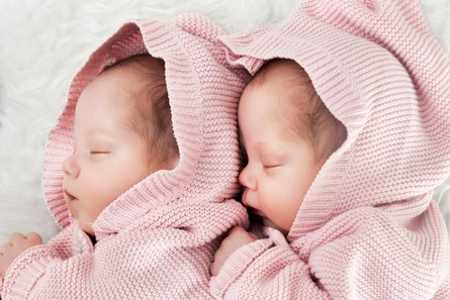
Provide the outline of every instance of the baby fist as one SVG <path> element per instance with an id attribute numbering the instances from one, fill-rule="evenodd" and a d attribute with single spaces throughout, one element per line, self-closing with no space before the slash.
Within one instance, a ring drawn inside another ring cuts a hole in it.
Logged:
<path id="1" fill-rule="evenodd" d="M 230 232 L 227 237 L 223 240 L 220 246 L 215 255 L 214 261 L 212 264 L 210 269 L 211 275 L 216 276 L 219 272 L 227 258 L 234 252 L 239 248 L 243 246 L 256 240 L 255 235 L 251 234 L 241 227 L 234 227 Z"/>
<path id="2" fill-rule="evenodd" d="M 29 248 L 37 245 L 42 244 L 42 240 L 39 234 L 33 232 L 25 235 L 18 233 L 13 233 L 8 243 L 5 244 L 0 247 L 0 280 L 2 280 L 7 269 L 14 259 L 18 256 L 24 251 Z"/>

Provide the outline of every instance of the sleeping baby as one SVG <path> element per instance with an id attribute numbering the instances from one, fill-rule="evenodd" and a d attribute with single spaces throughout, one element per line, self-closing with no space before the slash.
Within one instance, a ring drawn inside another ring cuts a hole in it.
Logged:
<path id="1" fill-rule="evenodd" d="M 45 154 L 43 188 L 48 207 L 63 230 L 44 245 L 36 232 L 28 235 L 15 234 L 0 250 L 1 293 L 2 299 L 207 299 L 212 298 L 208 290 L 209 266 L 221 235 L 233 226 L 246 226 L 247 216 L 243 206 L 232 199 L 239 189 L 237 179 L 239 164 L 236 111 L 239 94 L 244 85 L 240 74 L 218 64 L 208 48 L 217 32 L 214 26 L 198 16 L 181 16 L 172 23 L 145 21 L 127 24 L 94 53 L 72 82 L 67 105 L 50 135 Z M 195 54 L 201 54 L 201 61 L 181 46 L 173 46 L 181 39 L 200 46 Z M 212 88 L 195 79 L 204 76 L 228 93 L 217 96 L 211 94 Z M 210 61 L 209 68 L 196 68 L 206 60 Z M 216 124 L 216 119 L 227 119 L 235 121 Z M 196 31 L 210 34 L 209 39 L 199 36 Z M 195 29 L 184 25 L 199 24 Z"/>
<path id="2" fill-rule="evenodd" d="M 215 255 L 215 260 L 211 267 L 211 274 L 217 276 L 225 268 L 225 273 L 238 274 L 246 269 L 250 270 L 244 285 L 250 287 L 247 294 L 237 283 L 227 286 L 234 294 L 227 291 L 226 298 L 238 295 L 244 299 L 256 296 L 269 299 L 282 299 L 281 295 L 271 290 L 271 286 L 254 281 L 252 277 L 270 276 L 263 271 L 275 267 L 271 264 L 278 263 L 280 268 L 289 261 L 293 263 L 293 253 L 285 253 L 289 246 L 282 236 L 287 236 L 292 227 L 304 197 L 325 161 L 339 148 L 346 138 L 346 128 L 329 111 L 315 91 L 307 74 L 298 64 L 291 60 L 276 59 L 266 63 L 257 73 L 245 89 L 240 100 L 238 114 L 245 165 L 239 176 L 239 180 L 244 189 L 242 201 L 256 218 L 252 220 L 262 223 L 253 227 L 255 232 L 248 232 L 242 227 L 233 228 L 223 242 Z M 273 250 L 270 261 L 262 251 L 271 252 L 270 238 L 253 243 L 266 235 L 274 239 L 283 250 Z M 301 271 L 286 282 L 282 278 L 273 280 L 281 280 L 287 285 L 276 288 L 296 289 L 295 285 L 288 283 L 295 280 L 300 280 Z M 215 283 L 222 277 L 217 277 L 211 282 Z M 249 260 L 253 260 L 252 264 L 244 266 Z M 296 267 L 289 267 L 294 273 Z M 240 292 L 232 290 L 238 287 Z M 233 256 L 230 263 L 229 256 Z"/>
<path id="3" fill-rule="evenodd" d="M 62 168 L 64 172 L 62 186 L 65 203 L 74 219 L 95 244 L 95 236 L 93 225 L 98 216 L 114 199 L 147 176 L 159 170 L 169 170 L 175 167 L 179 156 L 177 146 L 172 132 L 169 102 L 165 85 L 163 62 L 148 55 L 142 55 L 129 58 L 105 70 L 84 89 L 78 100 L 73 128 L 74 152 L 63 163 Z M 25 236 L 16 233 L 0 252 L 2 256 L 0 272 L 3 273 L 14 258 L 20 254 L 27 247 L 20 247 L 24 240 L 39 241 L 40 237 L 35 232 Z"/>
<path id="4" fill-rule="evenodd" d="M 324 1 L 301 1 L 288 19 L 276 25 L 261 28 L 251 33 L 223 36 L 223 42 L 228 48 L 228 64 L 245 68 L 253 77 L 241 96 L 238 113 L 242 144 L 246 160 L 239 177 L 243 190 L 242 201 L 252 213 L 262 218 L 262 225 L 250 231 L 242 227 L 234 227 L 221 243 L 211 267 L 211 293 L 218 299 L 450 299 L 450 249 L 449 234 L 437 204 L 431 197 L 434 190 L 450 173 L 450 110 L 449 99 L 450 63 L 446 52 L 435 38 L 420 14 L 420 3 L 416 1 Z"/>

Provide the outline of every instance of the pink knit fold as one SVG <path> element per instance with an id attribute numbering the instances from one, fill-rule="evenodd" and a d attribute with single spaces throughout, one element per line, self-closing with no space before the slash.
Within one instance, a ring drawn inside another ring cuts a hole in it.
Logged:
<path id="1" fill-rule="evenodd" d="M 44 196 L 50 210 L 63 230 L 45 245 L 31 248 L 18 257 L 9 268 L 0 292 L 3 299 L 209 299 L 209 267 L 220 237 L 232 226 L 247 226 L 247 215 L 244 207 L 233 198 L 240 188 L 237 179 L 240 161 L 237 131 L 237 103 L 248 76 L 244 70 L 227 66 L 222 44 L 217 41 L 217 35 L 222 32 L 203 16 L 183 15 L 168 23 L 146 20 L 126 24 L 91 55 L 89 59 L 72 81 L 66 106 L 50 134 L 45 153 L 43 184 Z M 104 68 L 128 57 L 146 52 L 164 60 L 167 85 L 174 132 L 180 153 L 179 165 L 172 171 L 163 170 L 150 175 L 114 200 L 99 216 L 93 226 L 97 241 L 95 247 L 70 214 L 65 204 L 62 191 L 63 161 L 73 150 L 72 131 L 77 100 L 82 91 Z"/>
<path id="2" fill-rule="evenodd" d="M 292 59 L 304 68 L 325 105 L 347 128 L 347 139 L 341 147 L 331 155 L 319 172 L 304 198 L 293 225 L 287 237 L 288 247 L 269 236 L 267 240 L 275 243 L 270 247 L 258 240 L 233 253 L 219 274 L 211 279 L 210 288 L 215 297 L 229 299 L 342 299 L 443 299 L 449 293 L 450 259 L 449 235 L 437 205 L 431 199 L 432 190 L 445 180 L 450 172 L 450 66 L 448 54 L 433 35 L 421 13 L 419 1 L 367 0 L 320 0 L 316 1 L 300 1 L 290 17 L 281 23 L 261 28 L 252 33 L 223 35 L 221 41 L 227 49 L 227 58 L 230 65 L 247 69 L 249 73 L 255 74 L 265 61 L 275 58 Z"/>

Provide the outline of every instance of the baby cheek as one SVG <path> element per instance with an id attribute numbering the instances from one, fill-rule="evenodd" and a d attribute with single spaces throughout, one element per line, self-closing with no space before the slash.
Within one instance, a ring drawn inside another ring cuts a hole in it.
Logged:
<path id="1" fill-rule="evenodd" d="M 274 180 L 270 180 L 270 182 L 265 182 L 267 183 L 263 184 L 262 185 L 261 191 L 262 189 L 261 197 L 263 198 L 263 202 L 268 206 L 272 206 L 272 207 L 278 203 L 279 203 L 280 196 L 282 196 L 284 192 L 283 185 L 281 182 L 278 182 Z"/>
<path id="2" fill-rule="evenodd" d="M 283 184 L 277 180 L 274 180 L 274 178 L 267 178 L 264 180 L 260 180 L 258 185 L 257 194 L 257 200 L 259 207 L 259 209 L 263 211 L 269 218 L 271 213 L 278 214 L 281 208 L 280 205 L 283 201 L 279 201 L 284 197 L 283 192 L 284 194 Z"/>
<path id="3" fill-rule="evenodd" d="M 84 199 L 86 200 L 82 207 L 83 211 L 83 213 L 91 219 L 91 221 L 94 221 L 98 216 L 112 201 L 109 201 L 108 196 L 109 195 L 101 195 L 97 194 L 97 195 L 93 194 L 89 199 Z"/>
<path id="4" fill-rule="evenodd" d="M 86 178 L 86 183 L 84 186 L 83 193 L 85 197 L 82 200 L 81 206 L 83 206 L 79 208 L 83 209 L 84 213 L 92 219 L 95 219 L 101 212 L 107 206 L 117 197 L 117 191 L 112 187 L 116 186 L 112 177 L 102 172 L 97 172 L 94 176 L 90 176 L 90 178 Z"/>
<path id="5" fill-rule="evenodd" d="M 296 216 L 297 212 L 301 205 L 304 194 L 303 191 L 303 184 L 301 178 L 295 177 L 287 173 L 280 182 L 280 183 L 276 188 L 279 200 L 280 209 L 284 211 L 285 218 L 293 221 L 294 217 Z"/>

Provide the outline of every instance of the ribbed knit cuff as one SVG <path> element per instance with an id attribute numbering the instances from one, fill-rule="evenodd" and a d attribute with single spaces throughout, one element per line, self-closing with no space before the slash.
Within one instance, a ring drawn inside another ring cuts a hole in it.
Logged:
<path id="1" fill-rule="evenodd" d="M 3 299 L 11 296 L 15 299 L 28 299 L 30 292 L 36 283 L 43 274 L 50 261 L 50 257 L 47 245 L 37 245 L 26 250 L 15 259 L 9 267 L 6 273 L 1 291 L 1 295 Z"/>
<path id="2" fill-rule="evenodd" d="M 271 247 L 274 243 L 269 239 L 261 239 L 250 243 L 236 250 L 225 262 L 218 275 L 211 278 L 209 286 L 212 295 L 220 299 L 224 297 L 226 291 L 232 283 L 236 281 L 245 271 L 251 263 L 265 251 Z"/>

